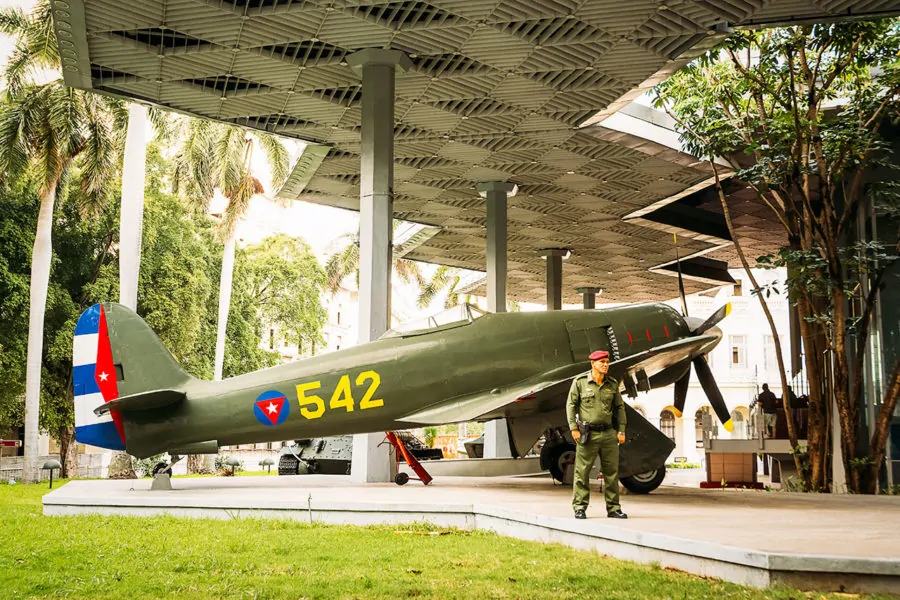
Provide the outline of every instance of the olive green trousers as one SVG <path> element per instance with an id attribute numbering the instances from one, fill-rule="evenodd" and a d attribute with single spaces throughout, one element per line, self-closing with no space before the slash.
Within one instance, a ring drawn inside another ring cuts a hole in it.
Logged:
<path id="1" fill-rule="evenodd" d="M 606 505 L 607 513 L 620 509 L 618 482 L 619 456 L 619 447 L 616 429 L 608 429 L 602 432 L 592 431 L 588 442 L 584 445 L 576 444 L 576 453 L 573 492 L 573 510 L 587 509 L 590 499 L 589 479 L 591 469 L 599 453 L 601 468 L 604 478 L 603 488 Z"/>

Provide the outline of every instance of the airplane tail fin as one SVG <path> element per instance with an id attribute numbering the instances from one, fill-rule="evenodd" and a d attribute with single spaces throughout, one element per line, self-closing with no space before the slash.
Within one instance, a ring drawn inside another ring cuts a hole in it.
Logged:
<path id="1" fill-rule="evenodd" d="M 169 392 L 165 397 L 173 402 L 184 399 L 183 387 L 191 378 L 181 367 L 146 323 L 131 310 L 119 304 L 107 303 L 90 306 L 80 317 L 76 325 L 73 347 L 73 386 L 75 405 L 75 436 L 77 442 L 114 450 L 126 450 L 125 431 L 120 410 L 116 410 L 126 397 L 155 398 L 154 403 L 159 403 L 159 395 L 147 393 L 162 390 Z M 108 410 L 94 411 L 107 403 L 113 403 Z"/>

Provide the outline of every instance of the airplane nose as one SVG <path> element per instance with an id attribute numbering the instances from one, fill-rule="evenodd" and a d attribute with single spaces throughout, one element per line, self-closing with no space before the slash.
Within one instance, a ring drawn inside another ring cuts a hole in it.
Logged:
<path id="1" fill-rule="evenodd" d="M 716 326 L 714 326 L 704 332 L 704 335 L 712 335 L 716 336 L 717 340 L 721 340 L 723 335 L 721 329 Z"/>

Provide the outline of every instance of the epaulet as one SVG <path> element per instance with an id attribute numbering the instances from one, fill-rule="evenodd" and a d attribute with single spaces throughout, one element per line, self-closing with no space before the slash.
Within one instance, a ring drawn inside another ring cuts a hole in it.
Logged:
<path id="1" fill-rule="evenodd" d="M 587 378 L 590 376 L 590 371 L 588 371 L 578 375 L 574 378 L 575 380 Z"/>
<path id="2" fill-rule="evenodd" d="M 613 383 L 617 384 L 620 383 L 620 380 L 614 377 L 608 376 L 607 374 L 606 379 L 607 379 Z"/>

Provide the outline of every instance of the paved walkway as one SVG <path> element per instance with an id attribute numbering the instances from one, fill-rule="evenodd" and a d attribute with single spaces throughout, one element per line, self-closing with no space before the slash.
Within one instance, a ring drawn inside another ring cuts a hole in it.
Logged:
<path id="1" fill-rule="evenodd" d="M 750 490 L 708 490 L 666 485 L 649 495 L 622 495 L 622 505 L 631 518 L 623 521 L 606 519 L 599 487 L 594 487 L 588 521 L 575 521 L 571 515 L 571 491 L 547 478 L 525 477 L 442 477 L 426 487 L 415 481 L 401 487 L 391 484 L 354 484 L 346 476 L 304 476 L 284 477 L 195 478 L 173 480 L 174 491 L 150 492 L 150 481 L 73 481 L 44 497 L 45 514 L 76 514 L 95 511 L 107 514 L 157 514 L 163 512 L 186 516 L 260 515 L 356 523 L 426 520 L 445 525 L 482 527 L 523 538 L 556 541 L 645 562 L 656 561 L 706 575 L 712 575 L 752 585 L 766 586 L 777 581 L 811 587 L 900 592 L 900 497 L 808 495 Z M 792 577 L 791 572 L 820 572 L 840 577 L 837 581 Z M 713 563 L 725 565 L 717 571 Z"/>

